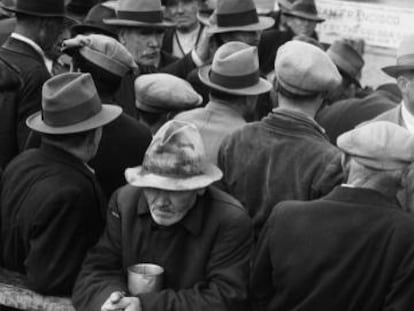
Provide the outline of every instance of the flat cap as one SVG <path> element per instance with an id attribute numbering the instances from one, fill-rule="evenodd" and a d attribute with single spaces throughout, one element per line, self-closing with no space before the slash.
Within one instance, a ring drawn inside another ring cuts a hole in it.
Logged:
<path id="1" fill-rule="evenodd" d="M 337 140 L 337 146 L 352 157 L 361 164 L 367 167 L 382 170 L 393 170 L 402 168 L 414 162 L 414 136 L 406 129 L 393 123 L 385 121 L 374 121 L 376 122 L 367 123 L 360 126 L 339 136 Z"/>
<path id="2" fill-rule="evenodd" d="M 153 73 L 139 76 L 135 81 L 136 107 L 141 110 L 154 113 L 165 113 L 171 111 L 177 111 L 186 110 L 198 107 L 202 104 L 202 98 L 192 87 L 187 81 L 172 75 L 164 73 Z"/>
<path id="3" fill-rule="evenodd" d="M 327 91 L 333 90 L 341 84 L 342 78 L 334 63 L 325 52 L 318 47 L 306 42 L 294 40 L 286 43 L 279 48 L 275 60 L 275 74 L 277 79 L 281 86 L 291 93 L 305 96 Z"/>
<path id="4" fill-rule="evenodd" d="M 133 57 L 123 45 L 113 38 L 108 36 L 96 34 L 92 34 L 88 35 L 77 35 L 76 37 L 63 41 L 63 51 L 69 54 L 71 50 L 78 49 L 80 54 L 86 59 L 97 66 L 102 68 L 118 76 L 122 77 L 129 71 L 137 67 Z"/>

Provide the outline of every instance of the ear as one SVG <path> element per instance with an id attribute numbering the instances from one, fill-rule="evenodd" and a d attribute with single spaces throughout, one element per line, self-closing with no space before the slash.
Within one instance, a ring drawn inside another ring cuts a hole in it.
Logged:
<path id="1" fill-rule="evenodd" d="M 408 84 L 408 82 L 407 78 L 401 75 L 397 77 L 397 84 L 401 92 L 402 93 L 404 94 Z"/>
<path id="2" fill-rule="evenodd" d="M 204 194 L 206 190 L 206 188 L 199 188 L 201 189 L 197 189 L 196 192 L 197 195 L 200 196 L 204 195 Z"/>

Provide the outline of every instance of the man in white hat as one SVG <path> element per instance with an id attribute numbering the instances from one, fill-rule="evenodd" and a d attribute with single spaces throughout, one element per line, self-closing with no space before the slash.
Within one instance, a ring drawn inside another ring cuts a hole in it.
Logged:
<path id="1" fill-rule="evenodd" d="M 126 178 L 129 184 L 119 189 L 113 196 L 109 207 L 106 229 L 100 241 L 90 252 L 86 259 L 74 289 L 72 300 L 77 310 L 101 310 L 157 311 L 234 310 L 248 310 L 247 289 L 249 266 L 249 256 L 252 244 L 252 229 L 251 220 L 237 201 L 210 185 L 221 178 L 222 173 L 216 166 L 206 161 L 202 140 L 196 127 L 189 123 L 174 120 L 166 123 L 157 133 L 148 149 L 142 166 L 126 169 Z M 161 266 L 164 270 L 164 279 L 161 290 L 147 293 L 139 292 L 135 298 L 130 294 L 127 279 L 127 268 L 138 263 L 151 263 Z"/>
<path id="2" fill-rule="evenodd" d="M 402 95 L 402 103 L 391 110 L 387 111 L 375 118 L 375 120 L 379 120 L 392 122 L 406 128 L 410 133 L 414 134 L 414 93 L 413 89 L 414 85 L 414 60 L 413 56 L 414 52 L 414 34 L 410 34 L 403 38 L 397 51 L 396 64 L 382 68 L 385 73 L 394 78 L 395 78 Z M 406 189 L 400 192 L 398 198 L 403 209 L 411 211 L 414 211 L 414 182 L 409 182 Z M 414 180 L 414 172 L 411 172 L 409 180 Z"/>
<path id="3" fill-rule="evenodd" d="M 210 162 L 216 164 L 218 151 L 222 140 L 228 135 L 244 126 L 248 120 L 252 120 L 255 111 L 258 95 L 265 93 L 270 91 L 272 86 L 269 82 L 260 77 L 259 68 L 259 63 L 257 53 L 257 48 L 241 42 L 234 41 L 226 43 L 218 49 L 214 56 L 212 65 L 204 67 L 199 70 L 199 77 L 202 83 L 210 88 L 210 100 L 205 107 L 191 110 L 182 113 L 176 116 L 175 119 L 190 122 L 197 126 L 203 139 L 203 141 L 206 147 L 207 157 Z"/>
<path id="4" fill-rule="evenodd" d="M 275 207 L 261 235 L 253 267 L 251 288 L 254 301 L 258 311 L 283 310 L 333 310 L 337 311 L 354 310 L 410 310 L 414 304 L 414 288 L 411 283 L 414 278 L 414 218 L 400 210 L 395 198 L 397 191 L 402 186 L 409 166 L 414 163 L 414 137 L 405 129 L 389 122 L 380 121 L 364 125 L 340 136 L 337 143 L 344 152 L 343 163 L 347 179 L 346 183 L 336 188 L 326 196 L 318 200 L 308 202 L 298 201 L 282 202 Z"/>
<path id="5" fill-rule="evenodd" d="M 103 125 L 108 124 L 119 116 L 123 110 L 119 107 L 110 105 L 102 105 L 91 76 L 87 74 L 75 73 L 68 73 L 53 77 L 44 84 L 42 92 L 42 110 L 29 117 L 26 122 L 29 128 L 40 133 L 42 137 L 42 144 L 40 148 L 27 150 L 16 157 L 5 169 L 1 183 L 1 234 L 2 240 L 1 257 L 3 266 L 7 269 L 19 272 L 26 276 L 29 286 L 34 290 L 47 295 L 66 296 L 70 295 L 78 272 L 88 249 L 97 242 L 104 225 L 104 214 L 106 210 L 106 200 L 92 170 L 87 164 L 95 155 L 99 146 Z"/>
<path id="6" fill-rule="evenodd" d="M 325 52 L 311 44 L 300 41 L 290 41 L 279 49 L 275 63 L 276 78 L 275 83 L 279 105 L 273 112 L 259 122 L 249 124 L 225 138 L 219 150 L 218 163 L 224 174 L 223 182 L 228 192 L 237 198 L 248 211 L 254 222 L 257 235 L 275 204 L 283 200 L 292 199 L 308 200 L 317 198 L 327 193 L 336 185 L 342 181 L 342 171 L 340 163 L 340 151 L 330 144 L 323 130 L 313 119 L 327 92 L 340 85 L 341 77 L 336 67 Z"/>

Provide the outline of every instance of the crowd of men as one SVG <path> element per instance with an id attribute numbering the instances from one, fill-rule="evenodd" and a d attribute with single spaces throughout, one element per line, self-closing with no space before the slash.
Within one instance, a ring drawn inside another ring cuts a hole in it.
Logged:
<path id="1" fill-rule="evenodd" d="M 397 51 L 396 63 L 381 69 L 396 81 L 376 88 L 361 85 L 360 79 L 364 61 L 364 46 L 362 41 L 341 38 L 329 45 L 319 42 L 315 26 L 325 21 L 318 14 L 314 0 L 278 0 L 280 11 L 259 15 L 252 0 L 217 0 L 213 9 L 207 0 L 116 0 L 108 1 L 18 0 L 3 2 L 0 11 L 0 255 L 0 268 L 21 273 L 30 289 L 42 295 L 70 297 L 76 310 L 176 311 L 231 310 L 277 311 L 282 310 L 406 311 L 414 309 L 414 174 L 414 34 L 404 37 Z M 131 295 L 128 286 L 128 267 L 140 263 L 154 263 L 165 269 L 161 290 Z M 15 310 L 0 306 L 0 310 Z"/>

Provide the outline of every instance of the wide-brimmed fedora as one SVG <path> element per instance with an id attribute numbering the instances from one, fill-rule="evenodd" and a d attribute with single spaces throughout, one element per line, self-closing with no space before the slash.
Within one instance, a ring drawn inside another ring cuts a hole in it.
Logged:
<path id="1" fill-rule="evenodd" d="M 290 9 L 286 10 L 283 11 L 283 14 L 290 16 L 298 17 L 300 18 L 314 21 L 318 23 L 325 21 L 325 19 L 320 17 L 318 14 L 316 6 L 314 0 L 296 0 L 290 7 Z"/>
<path id="2" fill-rule="evenodd" d="M 396 61 L 396 65 L 385 67 L 381 69 L 387 74 L 392 77 L 396 78 L 401 72 L 414 70 L 414 34 L 411 34 L 404 37 L 401 42 L 397 50 Z"/>
<path id="3" fill-rule="evenodd" d="M 256 95 L 268 92 L 272 87 L 271 83 L 260 77 L 259 65 L 257 48 L 241 42 L 235 41 L 224 43 L 215 53 L 212 64 L 199 69 L 199 77 L 202 83 L 213 89 L 236 95 Z"/>
<path id="4" fill-rule="evenodd" d="M 274 19 L 270 17 L 258 16 L 255 4 L 254 4 L 253 0 L 219 0 L 217 3 L 216 9 L 210 17 L 199 14 L 198 18 L 202 24 L 208 25 L 207 32 L 211 34 L 228 32 L 239 31 L 259 31 L 267 29 L 273 26 L 274 22 Z"/>
<path id="5" fill-rule="evenodd" d="M 43 17 L 66 17 L 65 4 L 65 0 L 17 0 L 14 6 L 2 6 L 7 11 L 18 13 L 22 13 L 27 15 Z"/>
<path id="6" fill-rule="evenodd" d="M 203 188 L 222 178 L 222 173 L 220 169 L 206 160 L 205 151 L 201 135 L 195 125 L 190 123 L 176 120 L 173 120 L 166 123 L 158 130 L 146 152 L 142 165 L 134 168 L 128 168 L 125 172 L 125 177 L 129 184 L 139 187 L 147 187 L 173 191 L 185 191 Z"/>
<path id="7" fill-rule="evenodd" d="M 102 105 L 90 73 L 65 73 L 51 78 L 44 83 L 42 91 L 42 110 L 30 116 L 26 121 L 27 126 L 33 130 L 41 133 L 50 134 L 68 134 L 82 132 L 94 129 L 102 126 L 116 119 L 123 112 L 120 107 L 113 105 Z"/>
<path id="8" fill-rule="evenodd" d="M 350 44 L 344 40 L 336 40 L 332 44 L 327 51 L 328 55 L 339 69 L 341 71 L 345 73 L 356 85 L 360 86 L 359 78 L 363 67 L 365 62 L 359 52 Z"/>
<path id="9" fill-rule="evenodd" d="M 88 35 L 78 35 L 71 39 L 65 40 L 63 43 L 63 51 L 70 55 L 77 50 L 82 57 L 95 65 L 117 76 L 121 77 L 125 76 L 128 72 L 133 70 L 138 67 L 135 62 L 133 57 L 123 45 L 113 38 L 108 36 L 97 34 L 92 34 Z"/>
<path id="10" fill-rule="evenodd" d="M 119 0 L 118 8 L 116 12 L 117 18 L 104 19 L 105 24 L 120 26 L 131 27 L 140 27 L 163 28 L 173 27 L 175 24 L 163 18 L 163 13 L 160 0 Z"/>
<path id="11" fill-rule="evenodd" d="M 71 29 L 71 33 L 73 37 L 79 34 L 83 34 L 92 32 L 93 33 L 103 34 L 118 39 L 118 30 L 116 26 L 107 25 L 103 21 L 103 19 L 116 18 L 116 9 L 104 3 L 100 3 L 91 8 L 89 12 L 82 23 L 74 26 Z"/>

